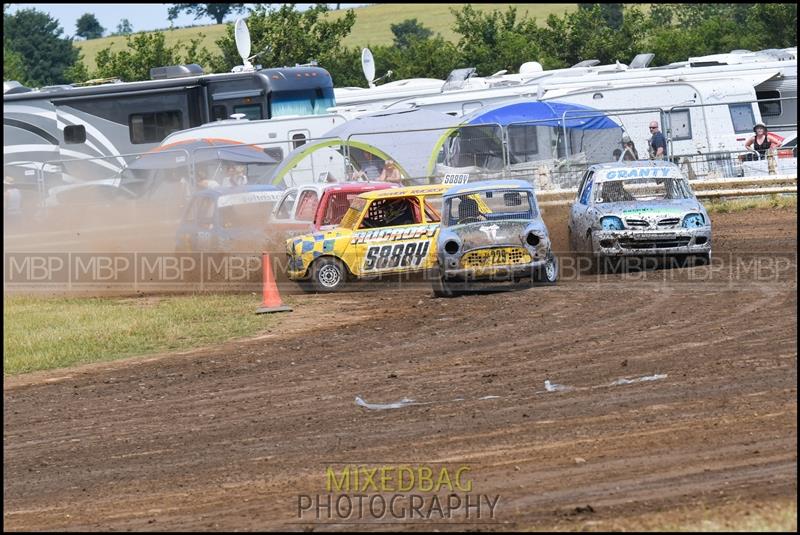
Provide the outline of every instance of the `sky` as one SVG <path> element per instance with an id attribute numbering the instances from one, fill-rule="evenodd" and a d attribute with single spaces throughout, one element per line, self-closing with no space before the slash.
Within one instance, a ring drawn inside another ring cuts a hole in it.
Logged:
<path id="1" fill-rule="evenodd" d="M 70 4 L 46 4 L 11 4 L 8 12 L 13 13 L 21 9 L 33 8 L 46 12 L 53 18 L 58 20 L 64 32 L 61 36 L 74 36 L 76 29 L 76 22 L 84 13 L 93 13 L 105 30 L 104 36 L 116 31 L 118 25 L 123 18 L 127 18 L 131 24 L 134 32 L 168 28 L 170 24 L 168 17 L 168 8 L 173 4 L 102 4 L 98 3 Z M 215 24 L 214 18 L 206 17 L 196 20 L 193 15 L 189 15 L 184 12 L 172 22 L 177 27 L 196 24 L 200 25 Z M 313 4 L 296 4 L 297 10 L 303 10 Z M 229 15 L 224 22 L 233 22 L 238 15 Z M 250 7 L 254 4 L 244 4 Z M 331 3 L 330 8 L 336 7 Z"/>

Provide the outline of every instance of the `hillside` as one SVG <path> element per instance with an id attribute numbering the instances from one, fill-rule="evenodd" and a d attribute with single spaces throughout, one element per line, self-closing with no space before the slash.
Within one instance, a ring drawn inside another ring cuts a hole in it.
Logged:
<path id="1" fill-rule="evenodd" d="M 391 44 L 393 38 L 390 26 L 408 19 L 416 18 L 421 24 L 451 41 L 455 41 L 458 36 L 451 29 L 456 19 L 450 11 L 453 8 L 459 9 L 464 4 L 377 4 L 353 9 L 358 17 L 350 35 L 344 40 L 343 45 L 347 47 L 359 47 Z M 576 4 L 499 4 L 471 4 L 475 9 L 481 11 L 499 10 L 505 12 L 509 6 L 516 6 L 519 18 L 533 18 L 541 22 L 550 14 L 562 15 L 563 13 L 577 9 Z M 216 43 L 224 34 L 226 24 L 165 30 L 167 44 L 171 45 L 180 40 L 186 42 L 203 33 L 202 45 L 215 54 L 219 52 Z M 109 46 L 114 50 L 122 50 L 126 45 L 125 37 L 118 36 L 77 42 L 89 71 L 96 69 L 95 56 L 101 50 Z M 335 19 L 343 16 L 346 10 L 344 8 L 339 11 L 334 11 L 326 15 Z"/>

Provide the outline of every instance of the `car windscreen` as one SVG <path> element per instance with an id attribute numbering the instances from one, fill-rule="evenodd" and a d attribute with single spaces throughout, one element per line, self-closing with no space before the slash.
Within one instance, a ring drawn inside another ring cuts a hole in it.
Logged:
<path id="1" fill-rule="evenodd" d="M 464 194 L 447 198 L 444 203 L 444 226 L 450 226 L 481 221 L 512 219 L 531 219 L 536 216 L 535 204 L 529 191 L 519 190 L 493 190 Z"/>
<path id="2" fill-rule="evenodd" d="M 688 199 L 694 197 L 686 181 L 682 178 L 666 177 L 662 178 L 640 177 L 640 178 L 605 180 L 595 185 L 596 203 L 607 203 L 633 201 L 644 201 L 674 199 Z"/>
<path id="3" fill-rule="evenodd" d="M 350 206 L 353 200 L 357 198 L 360 192 L 335 192 L 330 194 L 324 216 L 321 225 L 337 225 L 342 221 Z"/>

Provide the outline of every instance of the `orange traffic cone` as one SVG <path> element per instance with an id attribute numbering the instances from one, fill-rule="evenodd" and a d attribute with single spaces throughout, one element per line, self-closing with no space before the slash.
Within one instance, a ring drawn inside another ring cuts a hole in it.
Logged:
<path id="1" fill-rule="evenodd" d="M 272 272 L 270 259 L 268 253 L 262 253 L 263 279 L 263 301 L 261 306 L 256 310 L 256 314 L 268 313 L 286 311 L 292 311 L 292 308 L 283 304 L 278 291 L 277 286 L 273 277 Z"/>

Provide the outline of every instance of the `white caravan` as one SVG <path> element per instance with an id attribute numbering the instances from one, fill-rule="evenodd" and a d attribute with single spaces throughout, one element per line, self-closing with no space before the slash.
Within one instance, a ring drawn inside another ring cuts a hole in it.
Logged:
<path id="1" fill-rule="evenodd" d="M 624 64 L 598 65 L 598 60 L 587 60 L 570 68 L 544 71 L 538 63 L 530 62 L 521 66 L 519 74 L 507 74 L 503 71 L 484 78 L 474 76 L 474 69 L 459 69 L 437 87 L 439 81 L 428 79 L 403 80 L 368 89 L 335 89 L 337 106 L 329 109 L 351 118 L 359 115 L 384 109 L 394 110 L 417 107 L 433 109 L 456 116 L 465 115 L 486 105 L 522 97 L 542 99 L 556 98 L 582 88 L 643 87 L 675 82 L 691 83 L 703 80 L 714 80 L 722 89 L 734 80 L 749 83 L 752 91 L 744 100 L 758 101 L 758 110 L 753 119 L 763 121 L 776 133 L 784 135 L 796 130 L 797 102 L 797 78 L 796 47 L 786 49 L 755 52 L 743 51 L 694 58 L 660 67 L 646 67 L 653 54 L 640 54 L 629 66 Z M 629 108 L 631 102 L 638 104 L 638 98 L 627 102 Z"/>

